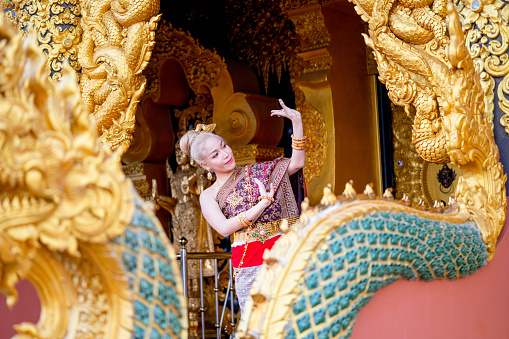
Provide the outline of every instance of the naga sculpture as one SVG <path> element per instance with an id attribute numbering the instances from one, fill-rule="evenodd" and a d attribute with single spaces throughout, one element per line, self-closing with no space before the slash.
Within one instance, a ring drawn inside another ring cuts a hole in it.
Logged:
<path id="1" fill-rule="evenodd" d="M 155 31 L 160 17 L 159 12 L 159 0 L 100 0 L 98 1 L 81 1 L 83 34 L 78 56 L 82 69 L 81 82 L 82 98 L 87 109 L 94 115 L 98 133 L 102 142 L 113 150 L 120 148 L 124 154 L 131 144 L 135 123 L 135 115 L 138 102 L 145 89 L 146 80 L 142 73 L 149 61 L 155 41 Z"/>
<path id="2" fill-rule="evenodd" d="M 424 205 L 412 206 L 408 197 L 397 203 L 389 192 L 377 199 L 370 185 L 359 197 L 349 183 L 339 200 L 326 186 L 321 204 L 313 209 L 304 204 L 300 221 L 290 228 L 281 226 L 285 233 L 272 249 L 264 255 L 265 262 L 257 278 L 237 332 L 240 338 L 308 338 L 349 337 L 359 311 L 379 289 L 399 279 L 416 280 L 455 279 L 473 274 L 494 256 L 496 242 L 505 221 L 506 194 L 504 185 L 506 180 L 491 129 L 484 115 L 484 93 L 472 59 L 466 47 L 459 16 L 452 4 L 437 1 L 375 0 L 371 1 L 353 0 L 358 14 L 369 23 L 369 36 L 365 36 L 366 44 L 372 48 L 378 65 L 379 77 L 387 86 L 391 100 L 409 110 L 414 105 L 413 142 L 418 152 L 425 160 L 440 163 L 450 162 L 462 171 L 455 194 L 457 201 L 452 199 L 446 208 L 438 201 L 430 211 Z M 448 34 L 444 22 L 447 14 Z"/>
<path id="3" fill-rule="evenodd" d="M 0 18 L 0 194 L 1 199 L 0 236 L 0 291 L 8 296 L 7 303 L 12 306 L 17 300 L 15 285 L 19 279 L 28 278 L 38 291 L 41 303 L 41 317 L 38 324 L 23 323 L 15 327 L 23 337 L 46 338 L 183 338 L 187 337 L 186 302 L 182 294 L 182 284 L 172 247 L 153 213 L 153 207 L 144 203 L 122 173 L 118 159 L 110 150 L 101 147 L 88 112 L 82 102 L 73 71 L 68 66 L 64 67 L 62 80 L 56 86 L 46 75 L 46 60 L 32 35 L 27 40 Z"/>

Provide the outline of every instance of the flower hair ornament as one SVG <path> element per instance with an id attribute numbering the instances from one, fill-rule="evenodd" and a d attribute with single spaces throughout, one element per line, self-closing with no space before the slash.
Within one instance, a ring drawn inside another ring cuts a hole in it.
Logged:
<path id="1" fill-rule="evenodd" d="M 196 128 L 195 129 L 196 132 L 201 133 L 212 133 L 216 126 L 216 124 L 212 123 L 214 124 L 207 124 L 209 125 L 203 124 L 198 124 Z"/>
<path id="2" fill-rule="evenodd" d="M 198 134 L 205 133 L 212 133 L 216 126 L 216 124 L 198 124 L 195 129 L 196 134 L 193 135 L 191 140 L 189 142 L 190 146 L 193 143 Z"/>

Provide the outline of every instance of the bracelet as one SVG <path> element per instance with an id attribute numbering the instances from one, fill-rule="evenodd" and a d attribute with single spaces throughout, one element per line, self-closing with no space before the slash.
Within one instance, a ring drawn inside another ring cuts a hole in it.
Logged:
<path id="1" fill-rule="evenodd" d="M 291 137 L 292 139 L 292 148 L 296 150 L 304 150 L 305 148 L 305 143 L 306 137 L 304 136 L 301 138 L 294 137 L 293 133 Z"/>
<path id="2" fill-rule="evenodd" d="M 306 136 L 301 137 L 303 138 L 299 138 L 295 137 L 292 133 L 291 138 L 292 138 L 292 142 L 294 141 L 301 142 L 305 142 L 306 138 Z"/>
<path id="3" fill-rule="evenodd" d="M 264 199 L 268 199 L 272 204 L 274 202 L 274 198 L 269 196 L 259 196 L 257 200 L 258 202 Z"/>
<path id="4" fill-rule="evenodd" d="M 245 213 L 246 212 L 242 212 L 237 215 L 237 220 L 240 226 L 242 226 L 242 228 L 248 227 L 252 225 L 252 223 L 246 218 Z"/>

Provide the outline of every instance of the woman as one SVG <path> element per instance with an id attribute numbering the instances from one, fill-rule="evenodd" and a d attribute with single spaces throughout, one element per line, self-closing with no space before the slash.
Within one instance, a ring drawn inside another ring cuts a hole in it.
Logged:
<path id="1" fill-rule="evenodd" d="M 181 139 L 181 150 L 189 155 L 205 169 L 210 172 L 215 172 L 216 182 L 200 194 L 200 202 L 203 215 L 210 225 L 220 234 L 226 237 L 233 234 L 232 253 L 232 263 L 235 270 L 235 284 L 240 306 L 242 311 L 251 286 L 263 262 L 263 253 L 265 249 L 270 249 L 280 235 L 279 226 L 285 218 L 291 226 L 299 217 L 299 206 L 295 198 L 289 178 L 304 166 L 305 158 L 303 129 L 301 115 L 298 111 L 289 108 L 279 99 L 282 110 L 271 110 L 271 116 L 285 117 L 291 119 L 293 127 L 292 144 L 293 151 L 290 159 L 282 158 L 273 161 L 253 164 L 238 168 L 231 149 L 221 137 L 211 133 L 187 132 Z"/>

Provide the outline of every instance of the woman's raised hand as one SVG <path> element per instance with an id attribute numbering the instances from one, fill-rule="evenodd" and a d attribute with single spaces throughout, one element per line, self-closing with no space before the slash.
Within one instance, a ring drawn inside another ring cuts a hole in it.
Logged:
<path id="1" fill-rule="evenodd" d="M 271 112 L 271 116 L 277 115 L 279 117 L 283 116 L 293 121 L 296 118 L 301 118 L 301 113 L 294 109 L 287 107 L 284 103 L 282 99 L 279 99 L 279 102 L 282 108 L 283 109 L 277 110 L 272 110 Z"/>
<path id="2" fill-rule="evenodd" d="M 260 196 L 271 197 L 273 197 L 275 192 L 274 191 L 274 186 L 272 182 L 270 185 L 270 190 L 268 193 L 263 184 L 259 179 L 255 178 L 253 180 L 255 181 L 258 186 Z"/>

